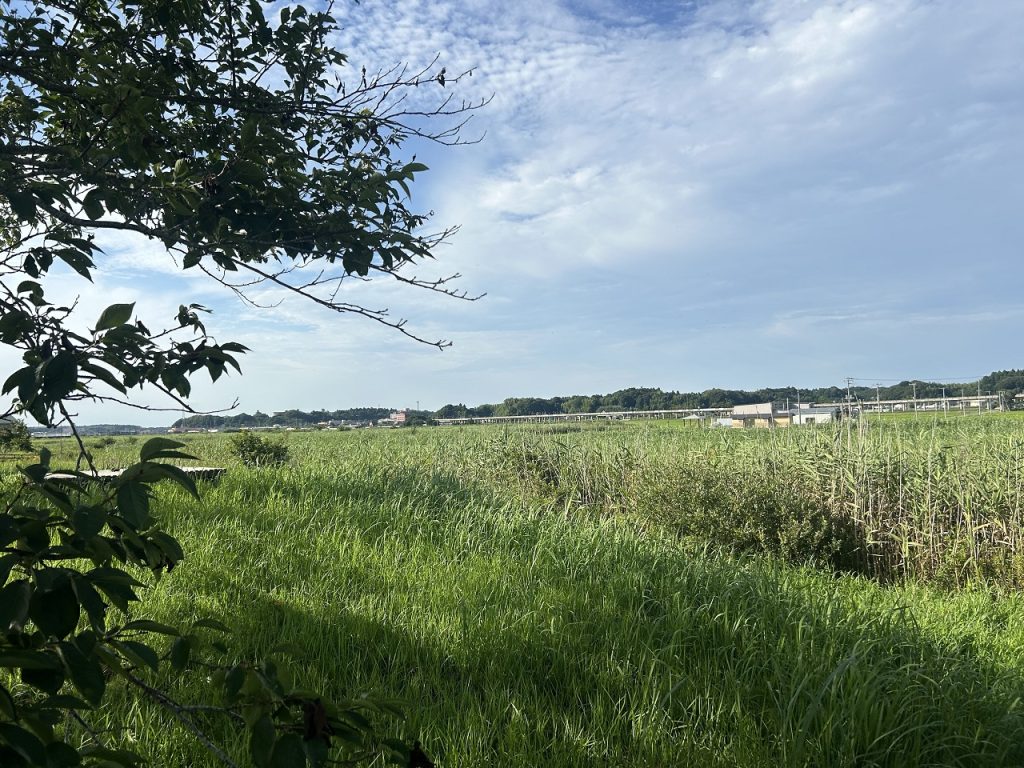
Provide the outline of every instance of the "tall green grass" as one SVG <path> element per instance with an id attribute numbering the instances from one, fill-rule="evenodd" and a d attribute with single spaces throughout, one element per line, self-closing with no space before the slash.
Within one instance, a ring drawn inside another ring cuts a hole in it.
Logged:
<path id="1" fill-rule="evenodd" d="M 406 701 L 408 720 L 389 724 L 396 734 L 420 738 L 441 766 L 777 766 L 1024 765 L 1024 673 L 1024 603 L 1018 595 L 977 588 L 951 593 L 909 578 L 886 588 L 873 579 L 785 562 L 799 557 L 771 527 L 798 508 L 814 521 L 814 499 L 827 503 L 824 519 L 855 521 L 854 540 L 892 557 L 887 576 L 936 575 L 910 545 L 900 557 L 888 554 L 895 521 L 907 521 L 906 541 L 936 542 L 910 527 L 935 516 L 935 529 L 955 521 L 966 541 L 981 541 L 960 518 L 969 507 L 975 522 L 1000 518 L 952 467 L 983 467 L 1010 444 L 1012 432 L 986 425 L 960 445 L 911 431 L 740 433 L 629 425 L 597 431 L 557 432 L 445 429 L 288 435 L 293 462 L 280 470 L 235 467 L 222 438 L 194 441 L 203 463 L 232 466 L 197 508 L 176 492 L 164 491 L 158 506 L 169 527 L 182 541 L 189 558 L 151 591 L 152 618 L 174 621 L 215 613 L 234 627 L 233 658 L 259 658 L 281 643 L 295 646 L 294 675 L 336 697 L 365 691 Z M 128 735 L 159 765 L 213 765 L 201 748 L 159 711 L 125 700 L 109 711 L 109 724 L 128 722 Z M 754 500 L 759 510 L 720 529 L 755 536 L 701 545 L 697 524 Z M 1007 462 L 980 482 L 986 490 L 1017 481 Z M 206 696 L 200 675 L 177 686 L 181 698 L 198 702 Z M 227 729 L 211 722 L 244 763 L 244 750 Z M 1003 488 L 1007 524 L 1018 513 L 1009 488 Z M 768 551 L 770 556 L 739 554 L 739 549 Z"/>
<path id="2" fill-rule="evenodd" d="M 465 430 L 453 442 L 463 447 L 451 459 L 459 473 L 514 486 L 523 497 L 548 499 L 570 514 L 582 511 L 603 516 L 624 513 L 696 541 L 711 541 L 738 551 L 766 551 L 794 562 L 815 561 L 825 566 L 864 574 L 886 581 L 917 578 L 953 587 L 979 581 L 1016 588 L 1024 585 L 1022 486 L 1024 482 L 1024 430 L 1018 420 L 991 418 L 869 422 L 832 428 L 742 431 L 674 427 L 657 423 L 596 432 L 584 430 L 552 436 L 531 429 Z"/>

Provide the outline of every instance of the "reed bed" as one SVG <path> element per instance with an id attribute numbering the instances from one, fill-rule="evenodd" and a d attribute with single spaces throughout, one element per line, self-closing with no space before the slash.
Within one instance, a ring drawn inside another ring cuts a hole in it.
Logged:
<path id="1" fill-rule="evenodd" d="M 228 660 L 263 658 L 278 646 L 290 647 L 295 677 L 336 697 L 367 692 L 404 701 L 408 717 L 385 725 L 398 736 L 421 739 L 439 766 L 1024 766 L 1024 602 L 1017 591 L 1021 430 L 1016 421 L 995 418 L 943 423 L 893 421 L 830 429 L 745 432 L 638 423 L 571 430 L 456 428 L 283 435 L 294 459 L 282 469 L 238 467 L 223 436 L 188 437 L 202 464 L 231 467 L 219 485 L 205 485 L 198 507 L 172 488 L 159 493 L 157 510 L 188 552 L 186 562 L 150 589 L 149 618 L 178 622 L 215 614 L 235 629 Z M 215 762 L 163 712 L 125 698 L 108 709 L 110 731 L 145 752 L 154 765 L 214 766 Z M 188 679 L 167 681 L 187 703 L 207 696 L 199 670 Z M 126 462 L 138 445 L 119 440 L 96 454 L 108 467 Z M 207 723 L 241 764 L 248 765 L 245 746 L 223 723 Z"/>
<path id="2" fill-rule="evenodd" d="M 548 435 L 524 428 L 473 434 L 457 472 L 514 484 L 525 499 L 545 499 L 568 514 L 627 515 L 635 520 L 660 526 L 696 542 L 707 541 L 739 551 L 766 551 L 794 562 L 815 562 L 824 567 L 864 574 L 885 581 L 913 578 L 955 587 L 979 581 L 1015 589 L 1024 585 L 1022 488 L 1024 484 L 1024 421 L 996 415 L 974 419 L 881 420 L 831 427 L 750 431 L 705 429 L 668 425 L 624 425 L 615 430 Z"/>

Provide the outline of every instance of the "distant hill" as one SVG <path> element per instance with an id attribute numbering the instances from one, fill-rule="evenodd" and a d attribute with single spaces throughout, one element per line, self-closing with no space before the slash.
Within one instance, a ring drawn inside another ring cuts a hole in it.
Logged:
<path id="1" fill-rule="evenodd" d="M 791 386 L 753 390 L 728 390 L 716 388 L 690 393 L 649 388 L 627 388 L 608 394 L 580 395 L 546 398 L 525 397 L 508 398 L 500 403 L 470 407 L 463 404 L 447 404 L 433 413 L 425 411 L 408 411 L 414 417 L 456 418 L 491 416 L 509 416 L 632 410 L 658 410 L 700 408 L 726 408 L 738 405 L 772 401 L 835 402 L 847 398 L 847 387 L 799 388 Z M 326 422 L 368 422 L 387 418 L 393 409 L 378 407 L 360 407 L 333 411 L 319 410 L 314 411 L 288 410 L 269 415 L 258 411 L 252 414 L 190 416 L 178 420 L 171 426 L 181 429 L 231 429 L 278 426 L 302 428 Z M 883 400 L 909 399 L 913 397 L 930 398 L 958 394 L 963 390 L 969 394 L 980 388 L 983 393 L 1004 393 L 1010 398 L 1024 391 L 1024 370 L 994 371 L 975 382 L 940 383 L 910 380 L 883 387 L 854 386 L 849 389 L 855 400 L 870 401 L 878 397 Z"/>
<path id="2" fill-rule="evenodd" d="M 387 418 L 394 409 L 378 407 L 362 407 L 331 411 L 319 410 L 308 412 L 293 409 L 274 413 L 270 415 L 257 411 L 253 414 L 243 413 L 226 416 L 216 415 L 198 415 L 181 418 L 172 424 L 173 429 L 235 429 L 278 426 L 301 428 L 327 422 L 361 422 L 376 421 Z"/>
<path id="3" fill-rule="evenodd" d="M 125 435 L 152 434 L 165 432 L 167 427 L 142 427 L 138 425 L 116 424 L 93 424 L 91 425 L 76 425 L 79 435 L 84 436 Z M 28 428 L 32 436 L 70 436 L 71 428 L 67 425 L 53 428 L 48 427 L 34 426 Z"/>
<path id="4" fill-rule="evenodd" d="M 684 393 L 653 388 L 630 388 L 603 395 L 577 395 L 544 399 L 531 397 L 509 398 L 500 403 L 468 407 L 463 404 L 447 404 L 434 413 L 435 418 L 453 418 L 531 415 L 633 410 L 659 410 L 701 408 L 726 408 L 738 405 L 772 401 L 835 402 L 847 398 L 847 387 L 799 388 L 791 387 L 765 388 L 752 391 L 738 390 L 709 389 L 702 392 Z M 877 397 L 883 400 L 909 399 L 913 397 L 928 398 L 959 394 L 962 390 L 970 394 L 980 388 L 983 393 L 1004 393 L 1010 398 L 1024 391 L 1024 370 L 995 371 L 976 382 L 939 383 L 909 380 L 885 387 L 852 386 L 849 391 L 855 400 L 871 401 Z"/>

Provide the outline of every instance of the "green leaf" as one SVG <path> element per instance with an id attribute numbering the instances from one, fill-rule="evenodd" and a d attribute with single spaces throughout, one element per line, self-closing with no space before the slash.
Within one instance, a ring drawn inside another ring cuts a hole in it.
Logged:
<path id="1" fill-rule="evenodd" d="M 0 587 L 4 586 L 13 568 L 19 560 L 19 556 L 13 553 L 0 556 Z M 2 540 L 5 536 L 0 536 L 0 546 L 4 546 L 7 542 Z"/>
<path id="2" fill-rule="evenodd" d="M 90 570 L 86 575 L 93 585 L 106 594 L 112 603 L 123 611 L 128 611 L 129 603 L 139 599 L 132 588 L 142 584 L 123 571 L 105 566 Z"/>
<path id="3" fill-rule="evenodd" d="M 180 468 L 174 465 L 153 463 L 146 465 L 144 478 L 152 477 L 169 479 L 185 489 L 197 500 L 200 498 L 194 480 Z"/>
<path id="4" fill-rule="evenodd" d="M 27 730 L 15 724 L 9 723 L 0 723 L 0 743 L 4 743 L 31 765 L 46 766 L 46 756 L 44 744 L 33 734 Z"/>
<path id="5" fill-rule="evenodd" d="M 22 668 L 21 673 L 21 681 L 26 684 L 34 687 L 48 694 L 55 694 L 60 690 L 64 683 L 65 677 L 63 670 L 58 668 L 37 669 L 33 668 Z"/>
<path id="6" fill-rule="evenodd" d="M 162 437 L 155 437 L 146 441 L 140 449 L 140 461 L 146 462 L 158 457 L 161 452 L 175 449 L 185 447 L 185 443 Z M 191 456 L 188 458 L 196 458 Z"/>
<path id="7" fill-rule="evenodd" d="M 314 768 L 326 765 L 329 757 L 329 746 L 323 739 L 311 739 L 303 741 L 303 747 L 307 761 Z"/>
<path id="8" fill-rule="evenodd" d="M 270 768 L 298 768 L 306 765 L 306 757 L 302 740 L 297 734 L 287 733 L 280 737 L 274 747 L 269 764 Z"/>
<path id="9" fill-rule="evenodd" d="M 33 590 L 30 582 L 26 580 L 19 580 L 6 585 L 0 591 L 0 633 L 7 632 L 9 628 L 13 626 L 20 630 L 28 616 L 30 602 Z M 5 666 L 1 661 L 0 666 Z"/>
<path id="10" fill-rule="evenodd" d="M 170 651 L 170 661 L 173 668 L 177 671 L 183 671 L 188 663 L 191 652 L 191 640 L 187 637 L 178 637 L 172 644 Z"/>
<path id="11" fill-rule="evenodd" d="M 269 765 L 273 751 L 276 733 L 274 725 L 270 717 L 264 714 L 252 725 L 249 742 L 250 754 L 257 768 L 265 768 Z"/>
<path id="12" fill-rule="evenodd" d="M 71 768 L 75 766 L 81 765 L 81 758 L 78 752 L 66 743 L 58 741 L 52 741 L 46 745 L 47 768 Z"/>
<path id="13" fill-rule="evenodd" d="M 150 521 L 149 512 L 149 490 L 145 484 L 134 481 L 129 481 L 119 487 L 116 494 L 118 513 L 126 520 L 138 529 L 147 527 Z"/>
<path id="14" fill-rule="evenodd" d="M 0 684 L 0 714 L 10 720 L 17 720 L 17 712 L 14 700 L 7 688 Z"/>
<path id="15" fill-rule="evenodd" d="M 81 362 L 80 368 L 105 383 L 112 388 L 122 393 L 126 393 L 126 389 L 122 382 L 117 379 L 113 373 L 99 365 L 89 362 Z"/>
<path id="16" fill-rule="evenodd" d="M 104 212 L 103 201 L 102 202 L 103 194 L 99 188 L 94 188 L 87 193 L 82 201 L 84 211 L 89 218 L 94 221 L 102 217 Z"/>
<path id="17" fill-rule="evenodd" d="M 60 664 L 53 656 L 45 652 L 5 648 L 0 651 L 0 667 L 5 668 L 28 669 L 48 669 L 59 668 Z"/>
<path id="18" fill-rule="evenodd" d="M 112 645 L 119 650 L 128 661 L 136 666 L 146 666 L 156 672 L 159 667 L 159 656 L 151 647 L 136 641 L 127 640 L 123 641 L 112 641 Z"/>
<path id="19" fill-rule="evenodd" d="M 224 683 L 224 692 L 227 702 L 233 704 L 245 680 L 245 671 L 243 667 L 236 665 L 227 672 Z"/>
<path id="20" fill-rule="evenodd" d="M 80 605 L 69 578 L 65 577 L 52 589 L 35 589 L 30 602 L 29 617 L 44 634 L 56 636 L 59 640 L 65 638 L 76 628 L 80 615 Z"/>
<path id="21" fill-rule="evenodd" d="M 78 367 L 76 355 L 72 352 L 64 350 L 38 367 L 41 374 L 42 391 L 53 401 L 64 398 L 74 390 L 78 382 Z"/>
<path id="22" fill-rule="evenodd" d="M 8 200 L 13 211 L 21 221 L 30 221 L 34 219 L 36 214 L 36 201 L 34 196 L 29 193 L 11 190 L 5 193 Z"/>
<path id="23" fill-rule="evenodd" d="M 129 321 L 134 310 L 135 302 L 124 304 L 114 304 L 107 307 L 101 314 L 96 326 L 95 331 L 102 331 L 126 324 Z"/>
<path id="24" fill-rule="evenodd" d="M 20 388 L 34 382 L 35 374 L 33 367 L 24 367 L 16 371 L 7 378 L 2 389 L 2 394 L 7 394 L 16 388 Z"/>
<path id="25" fill-rule="evenodd" d="M 121 631 L 140 631 L 156 633 L 177 637 L 181 634 L 175 627 L 154 621 L 142 619 L 130 621 L 121 627 Z"/>
<path id="26" fill-rule="evenodd" d="M 184 554 L 179 543 L 176 539 L 162 531 L 156 530 L 150 533 L 150 537 L 154 544 L 160 548 L 172 564 L 176 564 L 184 559 Z"/>
<path id="27" fill-rule="evenodd" d="M 221 632 L 230 634 L 232 631 L 229 627 L 222 622 L 212 618 L 203 618 L 193 623 L 193 629 L 204 628 L 215 630 Z"/>
<path id="28" fill-rule="evenodd" d="M 72 578 L 72 584 L 78 597 L 80 604 L 85 611 L 94 630 L 102 634 L 106 632 L 105 623 L 107 606 L 88 578 L 80 574 L 74 574 Z"/>
<path id="29" fill-rule="evenodd" d="M 71 522 L 77 533 L 86 538 L 90 538 L 100 533 L 106 522 L 107 510 L 99 506 L 81 506 L 76 508 L 72 514 Z"/>
<path id="30" fill-rule="evenodd" d="M 89 255 L 73 248 L 62 248 L 55 251 L 56 255 L 76 272 L 92 282 L 91 270 L 95 265 Z"/>
<path id="31" fill-rule="evenodd" d="M 0 547 L 3 547 L 16 540 L 20 534 L 20 527 L 16 521 L 9 515 L 0 515 Z M 13 553 L 4 557 L 13 558 L 15 563 L 20 558 Z M 2 587 L 7 575 L 9 575 L 9 570 L 4 580 L 0 580 L 0 587 Z"/>
<path id="32" fill-rule="evenodd" d="M 47 697 L 36 706 L 43 709 L 47 708 L 62 709 L 89 709 L 90 705 L 82 699 L 70 695 L 63 694 Z"/>
<path id="33" fill-rule="evenodd" d="M 72 683 L 82 695 L 84 699 L 94 706 L 98 706 L 102 700 L 106 683 L 102 667 L 95 657 L 87 657 L 74 645 L 63 641 L 59 646 L 60 652 Z"/>

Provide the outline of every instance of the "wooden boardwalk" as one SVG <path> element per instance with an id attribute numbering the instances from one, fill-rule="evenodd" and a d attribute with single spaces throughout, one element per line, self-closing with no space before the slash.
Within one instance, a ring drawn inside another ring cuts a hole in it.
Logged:
<path id="1" fill-rule="evenodd" d="M 214 481 L 218 479 L 226 472 L 226 468 L 214 467 L 177 467 L 195 481 Z M 123 469 L 99 470 L 96 474 L 88 473 L 90 479 L 100 483 L 110 483 L 122 475 Z M 47 479 L 73 481 L 83 479 L 71 473 L 58 471 L 47 474 Z"/>

